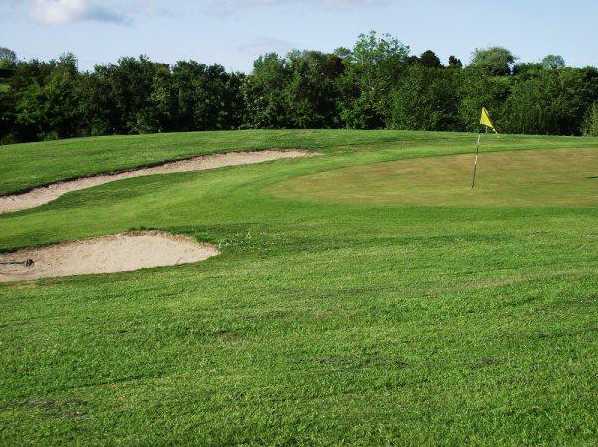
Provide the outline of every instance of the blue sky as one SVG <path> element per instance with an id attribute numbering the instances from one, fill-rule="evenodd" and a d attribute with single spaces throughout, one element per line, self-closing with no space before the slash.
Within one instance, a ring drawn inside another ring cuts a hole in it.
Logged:
<path id="1" fill-rule="evenodd" d="M 416 55 L 431 48 L 445 61 L 452 53 L 467 63 L 473 48 L 494 45 L 505 46 L 524 61 L 536 61 L 550 53 L 562 55 L 568 64 L 573 66 L 598 65 L 598 0 L 511 0 L 489 1 L 457 0 L 436 1 L 428 0 L 134 0 L 0 0 L 0 45 L 14 49 L 20 57 L 50 59 L 70 50 L 77 55 L 83 69 L 89 68 L 96 64 L 116 61 L 119 57 L 146 54 L 155 61 L 169 63 L 184 59 L 192 59 L 207 63 L 220 63 L 228 69 L 250 71 L 253 59 L 269 50 L 284 53 L 293 48 L 329 51 L 340 46 L 351 47 L 359 33 L 375 30 L 392 34 L 411 47 Z"/>

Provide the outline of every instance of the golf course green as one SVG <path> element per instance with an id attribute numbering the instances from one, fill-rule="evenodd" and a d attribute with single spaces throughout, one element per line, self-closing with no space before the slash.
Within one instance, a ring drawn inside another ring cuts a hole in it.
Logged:
<path id="1" fill-rule="evenodd" d="M 476 135 L 464 133 L 327 130 L 266 130 L 103 137 L 0 146 L 0 195 L 8 195 L 65 180 L 144 167 L 201 155 L 237 151 L 301 149 L 316 152 L 317 156 L 211 170 L 131 178 L 67 194 L 39 208 L 0 215 L 0 253 L 133 231 L 160 230 L 216 245 L 220 254 L 200 263 L 119 273 L 0 284 L 0 445 L 503 445 L 597 445 L 598 425 L 598 138 L 491 135 L 482 137 L 477 188 L 470 189 Z"/>

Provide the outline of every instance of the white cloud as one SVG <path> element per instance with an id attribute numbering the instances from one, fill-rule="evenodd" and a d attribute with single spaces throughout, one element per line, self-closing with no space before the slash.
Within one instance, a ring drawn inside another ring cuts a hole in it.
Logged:
<path id="1" fill-rule="evenodd" d="M 100 2 L 92 0 L 31 0 L 31 14 L 40 23 L 51 25 L 57 25 L 82 21 L 97 21 L 123 24 L 129 21 L 128 17 L 120 13 L 102 5 Z"/>
<path id="2" fill-rule="evenodd" d="M 18 4 L 20 1 L 28 9 L 30 14 L 37 22 L 48 25 L 59 25 L 84 21 L 96 21 L 123 24 L 130 23 L 133 16 L 140 15 L 158 15 L 163 18 L 178 13 L 183 15 L 190 5 L 162 0 L 122 0 L 118 1 L 110 0 L 0 0 Z M 235 15 L 238 11 L 257 8 L 271 8 L 282 7 L 286 5 L 304 5 L 319 6 L 329 9 L 346 9 L 375 6 L 388 3 L 388 0 L 197 0 L 194 6 L 209 15 L 224 16 Z"/>

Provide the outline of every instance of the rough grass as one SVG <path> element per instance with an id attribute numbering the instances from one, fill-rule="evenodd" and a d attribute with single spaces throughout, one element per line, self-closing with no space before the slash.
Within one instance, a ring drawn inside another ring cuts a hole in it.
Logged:
<path id="1" fill-rule="evenodd" d="M 314 196 L 288 197 L 272 192 L 307 177 L 370 168 L 401 159 L 463 153 L 471 148 L 469 135 L 386 132 L 293 132 L 289 131 L 156 136 L 139 139 L 167 138 L 173 150 L 157 144 L 151 160 L 217 148 L 220 137 L 223 149 L 256 148 L 258 136 L 266 146 L 317 148 L 325 156 L 207 172 L 136 178 L 67 195 L 39 209 L 0 217 L 0 250 L 146 228 L 176 232 L 219 244 L 224 255 L 196 265 L 102 276 L 89 276 L 0 286 L 0 445 L 43 444 L 381 445 L 595 445 L 598 438 L 597 400 L 598 207 L 425 206 L 395 203 L 324 201 Z M 140 146 L 123 147 L 121 137 L 101 140 L 106 160 L 102 165 L 99 146 L 92 167 L 85 166 L 85 139 L 70 147 L 78 165 L 58 149 L 70 142 L 8 147 L 0 151 L 5 162 L 12 163 L 17 180 L 1 178 L 4 192 L 58 178 L 149 162 L 146 153 L 136 154 Z M 487 142 L 488 151 L 598 146 L 597 140 L 529 137 L 504 137 Z M 331 192 L 353 187 L 349 183 L 331 182 Z M 60 163 L 71 166 L 68 174 L 62 174 Z M 376 190 L 364 179 L 363 190 Z M 21 155 L 22 147 L 36 158 Z"/>

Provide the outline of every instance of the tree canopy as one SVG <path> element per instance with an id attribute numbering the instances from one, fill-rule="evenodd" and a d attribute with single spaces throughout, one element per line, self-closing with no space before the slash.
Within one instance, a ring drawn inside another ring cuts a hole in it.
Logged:
<path id="1" fill-rule="evenodd" d="M 471 66 L 482 68 L 490 74 L 498 76 L 510 75 L 512 67 L 517 59 L 509 50 L 501 47 L 491 47 L 484 49 L 475 49 L 472 55 Z"/>
<path id="2" fill-rule="evenodd" d="M 563 57 L 558 55 L 547 55 L 542 61 L 542 66 L 546 69 L 561 69 L 565 67 L 565 61 Z"/>
<path id="3" fill-rule="evenodd" d="M 0 47 L 0 68 L 6 68 L 14 66 L 17 62 L 17 56 L 15 52 L 5 47 Z"/>
<path id="4" fill-rule="evenodd" d="M 465 67 L 457 57 L 451 55 L 446 66 L 431 49 L 418 56 L 411 55 L 409 47 L 393 36 L 372 32 L 360 35 L 353 48 L 340 48 L 330 53 L 315 51 L 292 51 L 286 55 L 265 54 L 256 59 L 250 74 L 227 71 L 219 64 L 206 65 L 195 61 L 180 61 L 173 65 L 157 63 L 143 56 L 137 58 L 125 57 L 112 64 L 98 65 L 88 72 L 79 70 L 76 57 L 69 53 L 48 62 L 18 60 L 13 50 L 0 49 L 0 62 L 7 66 L 8 78 L 0 80 L 0 142 L 5 143 L 82 136 L 178 131 L 259 128 L 339 128 L 477 131 L 481 106 L 490 109 L 497 125 L 503 132 L 577 135 L 598 133 L 598 70 L 592 67 L 580 68 L 566 67 L 562 56 L 549 55 L 540 63 L 519 63 L 509 50 L 498 47 L 475 50 L 470 65 Z"/>

